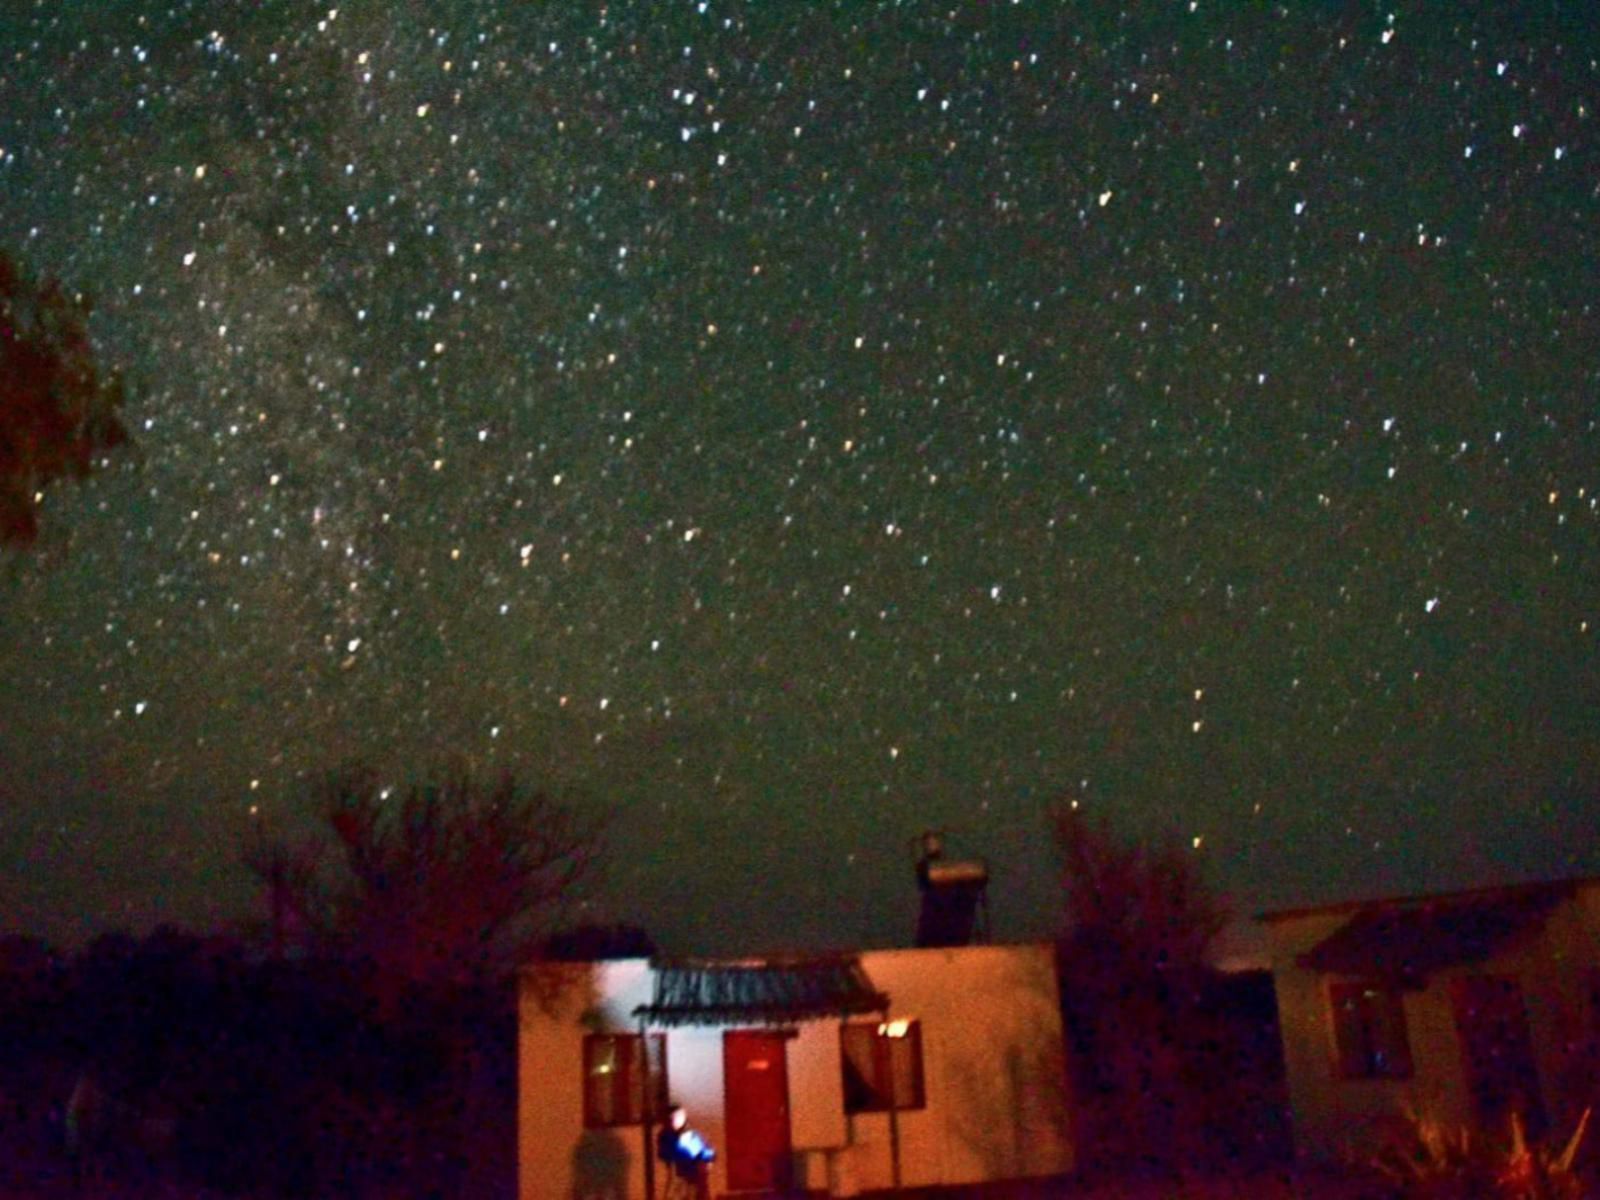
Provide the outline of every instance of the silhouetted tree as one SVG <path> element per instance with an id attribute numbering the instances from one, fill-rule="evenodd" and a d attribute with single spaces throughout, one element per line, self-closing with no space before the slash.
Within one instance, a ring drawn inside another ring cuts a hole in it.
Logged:
<path id="1" fill-rule="evenodd" d="M 59 1055 L 62 1036 L 61 1014 L 65 995 L 65 969 L 58 953 L 38 938 L 15 934 L 0 937 L 0 1030 L 5 1031 L 0 1037 L 0 1134 L 9 1145 L 0 1147 L 0 1159 L 8 1153 L 10 1144 L 18 1141 L 44 1143 L 50 1098 L 41 1082 Z"/>
<path id="2" fill-rule="evenodd" d="M 1196 1087 L 1194 1064 L 1215 1033 L 1201 1013 L 1212 975 L 1205 952 L 1228 920 L 1228 907 L 1207 888 L 1194 858 L 1173 841 L 1147 846 L 1120 841 L 1106 824 L 1094 822 L 1070 804 L 1061 804 L 1051 814 L 1060 862 L 1064 908 L 1059 958 L 1064 1021 L 1072 1052 L 1074 1094 L 1083 1122 L 1079 1137 L 1089 1159 L 1116 1166 L 1176 1166 L 1201 1156 L 1206 1093 Z"/>
<path id="3" fill-rule="evenodd" d="M 1197 859 L 1171 838 L 1150 846 L 1119 841 L 1107 823 L 1091 821 L 1081 810 L 1066 802 L 1054 809 L 1053 820 L 1065 905 L 1065 931 L 1070 943 L 1092 946 L 1134 971 L 1166 971 L 1192 968 L 1205 963 L 1207 951 L 1230 919 L 1230 907 L 1210 889 L 1200 874 Z"/>
<path id="4" fill-rule="evenodd" d="M 328 1194 L 455 1196 L 477 1188 L 484 1174 L 511 1176 L 514 1161 L 515 1009 L 507 981 L 516 968 L 536 957 L 575 887 L 598 865 L 600 827 L 544 792 L 523 787 L 510 773 L 485 781 L 460 768 L 407 786 L 392 786 L 369 768 L 327 774 L 310 789 L 314 832 L 298 841 L 257 833 L 244 858 L 265 892 L 275 954 L 267 960 L 287 972 L 321 963 L 341 968 L 366 998 L 359 1039 L 345 1041 L 319 1087 L 319 1125 L 331 1134 L 313 1140 L 311 1173 Z"/>
<path id="5" fill-rule="evenodd" d="M 472 985 L 499 981 L 531 958 L 565 897 L 597 864 L 600 830 L 546 793 L 525 788 L 508 772 L 489 784 L 460 769 L 435 781 L 388 787 L 373 770 L 357 769 L 329 774 L 313 791 L 319 835 L 298 844 L 263 837 L 247 850 L 246 862 L 265 889 L 275 929 L 291 925 L 313 949 L 364 963 L 384 977 L 424 984 Z"/>
<path id="6" fill-rule="evenodd" d="M 87 477 L 99 457 L 128 440 L 119 414 L 124 400 L 120 375 L 99 370 L 86 328 L 92 305 L 86 296 L 68 294 L 56 279 L 33 280 L 7 253 L 0 249 L 0 547 L 31 545 L 38 536 L 38 505 L 45 488 L 64 478 Z"/>

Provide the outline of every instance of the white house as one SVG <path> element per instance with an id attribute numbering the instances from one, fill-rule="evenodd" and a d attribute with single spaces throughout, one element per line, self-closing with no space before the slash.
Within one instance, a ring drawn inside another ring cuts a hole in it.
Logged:
<path id="1" fill-rule="evenodd" d="M 1600 880 L 1574 880 L 1277 912 L 1262 917 L 1269 937 L 1298 1154 L 1308 1159 L 1362 1158 L 1375 1151 L 1400 1118 L 1417 1117 L 1451 1129 L 1466 1127 L 1490 1136 L 1506 1137 L 1513 1111 L 1530 1131 L 1567 1136 L 1584 1108 L 1600 1103 Z"/>
<path id="2" fill-rule="evenodd" d="M 800 1190 L 843 1196 L 895 1186 L 935 1186 L 1062 1174 L 1073 1168 L 1054 954 L 1048 945 L 970 945 L 863 952 L 858 955 L 780 956 L 751 959 L 639 959 L 532 967 L 521 978 L 519 1005 L 519 1167 L 521 1200 L 639 1200 L 663 1193 L 665 1172 L 653 1156 L 654 1133 L 670 1102 L 687 1107 L 691 1122 L 719 1151 L 710 1179 L 713 1194 Z"/>

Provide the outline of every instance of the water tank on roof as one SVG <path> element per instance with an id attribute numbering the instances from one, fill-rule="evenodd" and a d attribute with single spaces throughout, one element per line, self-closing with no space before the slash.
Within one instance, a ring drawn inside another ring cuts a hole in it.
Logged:
<path id="1" fill-rule="evenodd" d="M 982 859 L 949 859 L 945 857 L 943 831 L 929 830 L 915 840 L 919 847 L 915 873 L 922 896 L 915 944 L 920 947 L 958 946 L 988 941 L 987 894 L 988 866 Z"/>

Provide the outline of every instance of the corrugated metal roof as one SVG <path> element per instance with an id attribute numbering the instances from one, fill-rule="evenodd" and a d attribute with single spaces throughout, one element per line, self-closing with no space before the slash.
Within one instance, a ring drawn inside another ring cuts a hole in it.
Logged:
<path id="1" fill-rule="evenodd" d="M 799 1021 L 886 1011 L 889 997 L 875 988 L 857 956 L 828 955 L 729 960 L 697 959 L 654 960 L 654 987 L 652 1003 L 638 1007 L 634 1014 L 649 1024 L 675 1026 L 788 1025 Z"/>

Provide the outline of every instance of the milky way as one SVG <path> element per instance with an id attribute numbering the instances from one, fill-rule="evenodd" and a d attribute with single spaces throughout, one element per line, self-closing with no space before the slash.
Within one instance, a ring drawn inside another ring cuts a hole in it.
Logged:
<path id="1" fill-rule="evenodd" d="M 677 949 L 902 940 L 913 922 L 906 838 L 931 825 L 994 862 L 996 925 L 1012 937 L 1049 928 L 1053 893 L 1045 807 L 1068 794 L 1130 834 L 1180 836 L 1242 907 L 1600 869 L 1600 546 L 1600 39 L 1588 6 L 1364 7 L 1162 4 L 539 5 L 455 3 L 11 4 L 0 74 L 0 238 L 29 267 L 94 292 L 99 347 L 127 373 L 138 456 L 47 500 L 41 548 L 0 574 L 0 875 L 7 924 L 66 938 L 119 922 L 216 921 L 247 902 L 235 846 L 251 820 L 286 820 L 316 772 L 359 758 L 401 775 L 453 760 L 506 767 L 612 813 L 608 880 L 590 915 L 640 921 Z"/>

